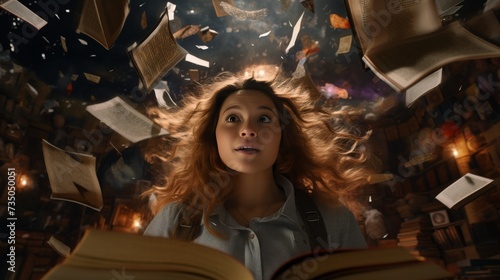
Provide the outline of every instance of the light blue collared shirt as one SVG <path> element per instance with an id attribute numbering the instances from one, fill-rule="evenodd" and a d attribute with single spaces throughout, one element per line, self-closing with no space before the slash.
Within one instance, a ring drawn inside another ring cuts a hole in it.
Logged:
<path id="1" fill-rule="evenodd" d="M 277 268 L 291 258 L 311 251 L 308 237 L 301 217 L 295 204 L 294 189 L 290 181 L 282 176 L 276 176 L 276 182 L 284 191 L 287 198 L 283 206 L 273 215 L 261 218 L 255 218 L 251 220 L 248 227 L 241 226 L 222 206 L 218 208 L 210 215 L 209 220 L 215 230 L 219 231 L 227 238 L 223 239 L 212 235 L 205 227 L 202 221 L 202 233 L 194 242 L 228 253 L 244 264 L 252 273 L 256 279 L 270 279 Z M 366 242 L 358 224 L 352 213 L 344 206 L 333 207 L 322 204 L 317 204 L 325 223 L 329 240 L 319 242 L 323 247 L 332 249 L 343 248 L 366 248 Z M 169 237 L 169 233 L 174 231 L 178 221 L 181 207 L 178 203 L 171 203 L 163 208 L 151 221 L 144 233 L 146 235 Z"/>

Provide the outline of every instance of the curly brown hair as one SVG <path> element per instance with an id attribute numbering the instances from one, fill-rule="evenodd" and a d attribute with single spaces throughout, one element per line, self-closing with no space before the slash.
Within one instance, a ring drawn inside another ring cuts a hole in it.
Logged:
<path id="1" fill-rule="evenodd" d="M 225 202 L 234 190 L 234 172 L 224 165 L 218 153 L 215 131 L 221 106 L 227 97 L 240 90 L 259 90 L 272 100 L 278 112 L 282 136 L 278 157 L 273 167 L 276 174 L 281 174 L 290 180 L 296 188 L 305 188 L 317 198 L 330 203 L 338 203 L 340 196 L 352 189 L 364 185 L 370 172 L 365 163 L 367 156 L 362 144 L 369 138 L 370 132 L 358 129 L 356 122 L 361 116 L 360 110 L 327 102 L 312 87 L 300 79 L 287 78 L 280 71 L 270 79 L 258 79 L 241 74 L 223 73 L 216 77 L 209 83 L 197 86 L 196 90 L 184 97 L 179 107 L 172 110 L 156 107 L 149 108 L 148 113 L 153 120 L 168 131 L 169 135 L 152 142 L 149 159 L 161 163 L 161 173 L 165 179 L 144 194 L 155 195 L 156 201 L 152 206 L 152 212 L 156 213 L 167 204 L 173 202 L 180 202 L 196 213 L 212 213 L 215 208 Z M 208 225 L 208 215 L 204 215 L 204 224 Z"/>

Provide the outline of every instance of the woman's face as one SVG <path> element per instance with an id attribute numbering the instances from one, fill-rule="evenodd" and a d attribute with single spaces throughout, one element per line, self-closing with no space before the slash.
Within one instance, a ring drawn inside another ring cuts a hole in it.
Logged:
<path id="1" fill-rule="evenodd" d="M 281 132 L 278 114 L 277 110 L 270 98 L 266 96 L 263 92 L 256 90 L 240 90 L 227 97 L 223 103 L 220 111 L 216 128 L 216 140 L 219 154 L 224 164 L 235 171 L 243 173 L 255 173 L 271 169 L 277 158 L 281 139 Z"/>

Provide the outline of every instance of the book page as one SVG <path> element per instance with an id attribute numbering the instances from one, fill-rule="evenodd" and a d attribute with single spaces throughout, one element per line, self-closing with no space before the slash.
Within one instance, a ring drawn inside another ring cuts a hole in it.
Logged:
<path id="1" fill-rule="evenodd" d="M 339 40 L 339 45 L 337 50 L 336 55 L 347 53 L 350 51 L 352 43 L 352 35 L 346 35 L 348 36 L 341 37 Z"/>
<path id="2" fill-rule="evenodd" d="M 307 279 L 405 279 L 403 273 L 407 277 L 409 273 L 414 273 L 428 270 L 429 274 L 425 274 L 430 279 L 439 279 L 450 276 L 447 271 L 436 264 L 423 262 L 418 261 L 416 257 L 412 255 L 405 249 L 401 247 L 395 247 L 391 248 L 376 248 L 368 250 L 337 250 L 330 254 L 326 252 L 314 252 L 317 259 L 322 260 L 317 262 L 316 268 L 309 273 Z M 278 269 L 271 279 L 301 279 L 301 270 L 295 268 L 305 265 L 310 256 L 306 254 L 292 259 L 288 261 Z"/>
<path id="3" fill-rule="evenodd" d="M 433 32 L 441 27 L 441 21 L 435 4 L 433 0 L 413 0 L 397 1 L 375 0 L 347 0 L 350 11 L 355 31 L 364 54 L 369 49 L 376 46 L 393 43 L 405 38 Z"/>
<path id="4" fill-rule="evenodd" d="M 102 24 L 107 46 L 108 46 L 108 49 L 112 47 L 120 34 L 124 26 L 130 10 L 129 5 L 129 0 L 110 1 L 108 0 L 99 0 L 98 5 L 100 14 L 99 15 L 102 20 Z"/>
<path id="5" fill-rule="evenodd" d="M 47 21 L 46 21 L 35 13 L 33 12 L 21 3 L 16 0 L 9 0 L 4 2 L 0 1 L 0 7 L 4 9 L 10 13 L 20 18 L 34 27 L 39 30 L 47 24 Z"/>
<path id="6" fill-rule="evenodd" d="M 494 11 L 490 10 L 472 18 L 464 23 L 466 27 L 479 36 L 488 40 L 489 40 L 495 44 L 500 44 L 500 22 Z M 500 4 L 498 8 L 500 11 Z"/>
<path id="7" fill-rule="evenodd" d="M 434 0 L 435 3 L 438 11 L 439 15 L 448 14 L 449 9 L 450 10 L 454 10 L 453 8 L 457 6 L 459 4 L 463 2 L 463 0 Z"/>
<path id="8" fill-rule="evenodd" d="M 473 174 L 468 173 L 453 183 L 437 195 L 435 198 L 451 209 L 455 209 L 459 208 L 465 204 L 470 202 L 474 199 L 480 194 L 490 189 L 495 184 L 491 184 L 493 180 Z"/>
<path id="9" fill-rule="evenodd" d="M 129 105 L 118 96 L 110 100 L 102 103 L 87 106 L 85 109 L 112 129 L 130 141 L 134 143 L 153 137 L 168 134 L 168 132 Z"/>
<path id="10" fill-rule="evenodd" d="M 84 34 L 90 37 L 107 49 L 111 49 L 122 30 L 129 12 L 128 0 L 119 0 L 117 6 L 117 1 L 95 0 L 89 0 L 84 3 L 82 11 L 76 31 Z"/>
<path id="11" fill-rule="evenodd" d="M 186 56 L 187 52 L 181 47 L 177 43 L 173 37 L 169 25 L 169 21 L 167 13 L 164 13 L 155 29 L 148 35 L 146 39 L 139 44 L 129 52 L 132 60 L 144 86 L 148 92 L 153 88 L 154 84 L 181 60 Z"/>
<path id="12" fill-rule="evenodd" d="M 230 255 L 215 249 L 195 243 L 172 239 L 112 231 L 89 229 L 85 233 L 71 255 L 60 265 L 53 268 L 44 279 L 111 279 L 113 274 L 109 273 L 114 269 L 125 268 L 129 276 L 136 276 L 135 271 L 146 277 L 137 279 L 198 279 L 187 277 L 192 274 L 201 276 L 205 279 L 252 280 L 253 276 L 245 266 Z M 167 278 L 172 272 L 176 272 L 180 275 L 186 275 L 182 278 Z M 64 278 L 71 271 L 79 271 L 78 278 L 74 273 L 74 277 Z M 154 273 L 149 276 L 148 272 Z"/>
<path id="13" fill-rule="evenodd" d="M 105 41 L 103 30 L 100 22 L 96 4 L 93 0 L 84 2 L 81 14 L 78 25 L 76 31 L 78 33 L 82 33 L 92 38 L 99 43 L 104 46 L 103 44 Z"/>
<path id="14" fill-rule="evenodd" d="M 442 77 L 442 72 L 443 68 L 441 68 L 429 75 L 406 90 L 405 95 L 405 102 L 407 107 L 409 107 L 420 97 L 431 90 L 436 87 L 441 83 Z"/>
<path id="15" fill-rule="evenodd" d="M 65 244 L 52 235 L 47 242 L 47 244 L 51 247 L 60 255 L 66 257 L 70 255 L 70 251 L 71 251 L 70 247 Z"/>
<path id="16" fill-rule="evenodd" d="M 101 190 L 96 173 L 96 158 L 90 155 L 65 151 L 54 146 L 43 139 L 42 144 L 44 160 L 52 192 L 51 197 L 53 199 L 69 201 L 84 205 L 98 211 L 103 207 L 103 202 Z"/>
<path id="17" fill-rule="evenodd" d="M 372 71 L 395 90 L 400 92 L 405 90 L 426 76 L 449 63 L 458 61 L 467 60 L 500 57 L 500 47 L 492 44 L 476 36 L 462 26 L 460 22 L 455 21 L 435 32 L 410 39 L 401 42 L 390 46 L 380 46 L 369 51 L 362 59 Z"/>

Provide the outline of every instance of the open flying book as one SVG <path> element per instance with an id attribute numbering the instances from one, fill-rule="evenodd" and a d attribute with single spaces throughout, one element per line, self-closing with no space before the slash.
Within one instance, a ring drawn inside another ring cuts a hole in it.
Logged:
<path id="1" fill-rule="evenodd" d="M 112 99 L 102 103 L 87 106 L 86 110 L 119 134 L 128 140 L 134 143 L 138 142 L 142 140 L 157 136 L 168 134 L 168 132 L 153 122 L 124 101 L 121 97 L 117 96 Z"/>
<path id="2" fill-rule="evenodd" d="M 394 1 L 376 0 L 359 1 L 355 0 L 346 0 L 352 19 L 354 27 L 363 55 L 362 59 L 373 72 L 395 90 L 401 92 L 407 89 L 425 77 L 451 62 L 496 57 L 500 57 L 500 47 L 477 36 L 466 28 L 463 23 L 456 21 L 443 27 L 435 1 L 427 0 Z"/>
<path id="3" fill-rule="evenodd" d="M 186 56 L 187 52 L 176 42 L 169 26 L 169 22 L 168 11 L 166 10 L 161 17 L 159 22 L 152 32 L 141 42 L 130 51 L 129 54 L 144 87 L 149 92 L 153 88 L 156 82 L 160 79 L 171 69 Z"/>
<path id="4" fill-rule="evenodd" d="M 85 233 L 82 239 L 68 258 L 53 268 L 44 276 L 43 280 L 62 279 L 110 279 L 114 277 L 118 279 L 180 279 L 251 280 L 255 278 L 244 265 L 231 256 L 221 251 L 201 245 L 180 240 L 118 232 L 89 229 Z M 304 255 L 293 259 L 285 263 L 275 274 L 272 279 L 413 279 L 442 279 L 451 276 L 446 270 L 433 263 L 419 261 L 404 249 L 396 248 L 336 251 L 332 253 L 322 253 L 318 252 Z"/>
<path id="5" fill-rule="evenodd" d="M 115 1 L 101 0 L 85 0 L 83 6 L 76 32 L 80 32 L 92 38 L 105 48 L 110 49 L 113 45 L 124 27 L 125 21 L 129 13 L 129 0 L 119 0 Z"/>
<path id="6" fill-rule="evenodd" d="M 453 183 L 437 195 L 435 198 L 451 209 L 457 209 L 461 207 L 470 202 L 490 189 L 495 186 L 492 179 L 490 179 L 473 174 L 468 173 Z"/>
<path id="7" fill-rule="evenodd" d="M 45 140 L 42 140 L 42 147 L 45 164 L 52 192 L 51 199 L 70 201 L 84 205 L 98 211 L 102 210 L 103 204 L 103 200 L 101 190 L 96 173 L 96 158 L 90 155 L 62 150 L 54 146 Z"/>

